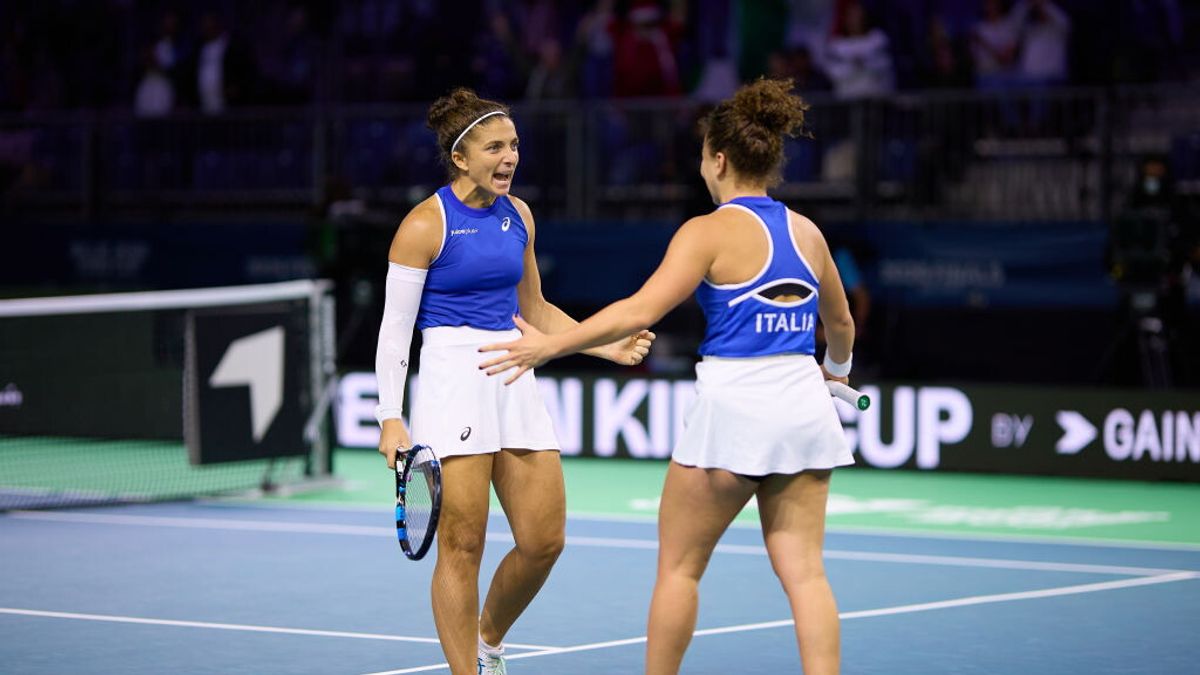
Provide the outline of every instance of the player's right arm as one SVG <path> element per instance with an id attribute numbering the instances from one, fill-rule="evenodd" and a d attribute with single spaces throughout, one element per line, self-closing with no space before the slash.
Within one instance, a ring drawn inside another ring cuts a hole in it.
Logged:
<path id="1" fill-rule="evenodd" d="M 441 248 L 443 229 L 440 212 L 434 196 L 414 208 L 401 222 L 390 246 L 383 315 L 377 343 L 376 370 L 380 404 L 375 410 L 381 429 L 378 451 L 385 457 L 389 468 L 395 468 L 397 447 L 412 447 L 411 437 L 401 418 L 413 332 L 428 269 Z"/>

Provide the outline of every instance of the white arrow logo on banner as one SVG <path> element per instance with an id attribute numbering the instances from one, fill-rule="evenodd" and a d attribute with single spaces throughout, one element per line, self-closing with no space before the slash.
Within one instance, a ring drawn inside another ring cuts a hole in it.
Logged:
<path id="1" fill-rule="evenodd" d="M 1097 437 L 1097 430 L 1083 415 L 1074 411 L 1057 411 L 1056 420 L 1064 432 L 1063 436 L 1059 439 L 1056 445 L 1056 451 L 1060 454 L 1076 454 Z"/>
<path id="2" fill-rule="evenodd" d="M 249 386 L 250 390 L 252 430 L 255 443 L 261 440 L 282 406 L 284 379 L 284 330 L 281 325 L 268 330 L 238 339 L 231 343 L 209 381 L 210 386 L 215 388 L 237 386 Z"/>

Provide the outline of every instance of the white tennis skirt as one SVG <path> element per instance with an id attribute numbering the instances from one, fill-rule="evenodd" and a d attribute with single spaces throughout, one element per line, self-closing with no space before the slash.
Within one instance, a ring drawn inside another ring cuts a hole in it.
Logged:
<path id="1" fill-rule="evenodd" d="M 412 435 L 414 442 L 431 446 L 439 457 L 492 453 L 505 449 L 558 450 L 560 446 L 533 373 L 527 372 L 511 385 L 503 384 L 512 372 L 489 376 L 478 366 L 503 352 L 478 352 L 479 346 L 516 340 L 521 336 L 519 330 L 493 331 L 464 327 L 435 327 L 422 330 L 421 366 L 412 402 Z"/>
<path id="2" fill-rule="evenodd" d="M 814 469 L 826 469 L 853 464 L 853 458 L 821 371 L 813 356 L 798 354 L 743 358 L 705 357 L 697 366 L 697 397 L 685 417 L 683 431 L 673 451 L 672 460 L 687 466 L 724 469 L 742 475 L 792 474 Z"/>

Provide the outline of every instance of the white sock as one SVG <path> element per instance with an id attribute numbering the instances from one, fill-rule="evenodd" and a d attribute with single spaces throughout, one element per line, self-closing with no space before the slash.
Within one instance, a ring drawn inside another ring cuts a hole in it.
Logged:
<path id="1" fill-rule="evenodd" d="M 479 650 L 490 656 L 497 657 L 503 655 L 504 651 L 503 644 L 495 647 L 487 644 L 480 634 L 478 640 Z"/>

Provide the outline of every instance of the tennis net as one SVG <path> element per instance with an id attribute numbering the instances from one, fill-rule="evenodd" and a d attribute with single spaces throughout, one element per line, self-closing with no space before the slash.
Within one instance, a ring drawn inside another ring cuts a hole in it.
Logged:
<path id="1" fill-rule="evenodd" d="M 0 510 L 40 508 L 175 499 L 293 484 L 329 474 L 329 449 L 325 427 L 334 374 L 332 301 L 328 281 L 299 281 L 251 286 L 0 301 Z"/>

